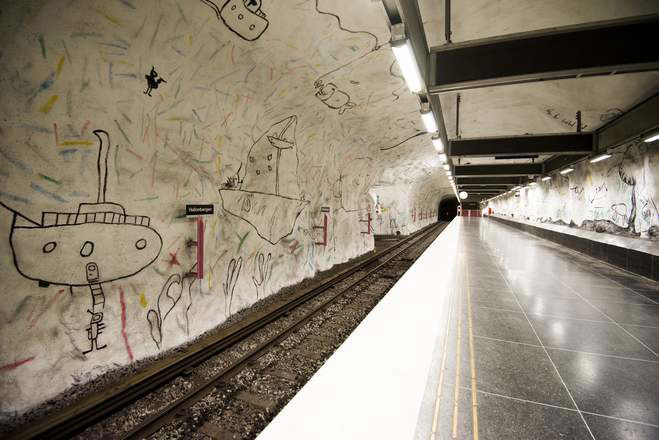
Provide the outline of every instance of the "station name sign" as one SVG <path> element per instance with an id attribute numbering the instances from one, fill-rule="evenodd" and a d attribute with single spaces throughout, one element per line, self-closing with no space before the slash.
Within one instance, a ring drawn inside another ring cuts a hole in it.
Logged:
<path id="1" fill-rule="evenodd" d="M 186 207 L 186 216 L 209 215 L 214 213 L 214 204 L 187 204 Z"/>

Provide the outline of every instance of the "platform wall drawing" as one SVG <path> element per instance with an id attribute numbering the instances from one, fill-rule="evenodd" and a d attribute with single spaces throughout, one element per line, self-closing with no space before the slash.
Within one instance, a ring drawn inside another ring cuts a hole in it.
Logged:
<path id="1" fill-rule="evenodd" d="M 522 190 L 519 195 L 510 195 L 491 201 L 488 205 L 498 214 L 535 221 L 567 225 L 582 229 L 645 239 L 659 239 L 659 212 L 657 205 L 659 186 L 656 177 L 659 173 L 659 151 L 657 147 L 637 139 L 612 150 L 612 158 L 592 164 L 587 161 L 582 162 L 573 167 L 575 171 L 566 175 L 555 174 L 550 182 L 540 182 L 533 188 Z"/>
<path id="2" fill-rule="evenodd" d="M 2 42 L 0 57 L 0 229 L 0 274 L 2 283 L 0 314 L 0 420 L 9 426 L 14 418 L 75 387 L 80 391 L 128 374 L 133 364 L 159 356 L 219 326 L 234 314 L 277 291 L 374 249 L 373 231 L 366 230 L 369 216 L 375 226 L 376 204 L 369 191 L 374 185 L 403 187 L 408 195 L 396 208 L 407 217 L 414 209 L 432 209 L 438 201 L 422 199 L 420 182 L 442 186 L 421 169 L 437 157 L 426 135 L 421 132 L 417 98 L 407 91 L 388 43 L 390 35 L 379 3 L 368 0 L 263 1 L 223 0 L 53 0 L 6 3 L 0 15 Z M 184 217 L 186 203 L 213 203 L 215 214 L 204 217 L 206 236 L 204 279 L 196 279 L 195 223 Z M 398 218 L 406 233 L 419 229 L 423 223 Z M 327 214 L 327 243 L 321 246 L 318 228 Z M 71 257 L 60 264 L 50 257 L 67 248 Z M 108 138 L 107 147 L 99 157 L 99 134 Z M 56 239 L 44 240 L 43 231 L 57 232 Z"/>

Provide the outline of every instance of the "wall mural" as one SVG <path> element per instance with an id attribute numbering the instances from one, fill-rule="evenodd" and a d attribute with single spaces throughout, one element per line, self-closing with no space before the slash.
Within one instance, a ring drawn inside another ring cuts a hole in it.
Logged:
<path id="1" fill-rule="evenodd" d="M 227 0 L 220 9 L 215 1 L 207 0 L 200 0 L 214 11 L 218 19 L 222 21 L 230 30 L 243 39 L 249 41 L 257 40 L 267 30 L 269 23 L 265 14 L 261 9 L 261 0 Z"/>
<path id="2" fill-rule="evenodd" d="M 297 125 L 297 116 L 291 116 L 272 125 L 267 133 L 263 134 L 253 145 L 248 152 L 244 175 L 240 176 L 240 167 L 237 175 L 226 182 L 223 189 L 219 190 L 224 210 L 250 224 L 260 237 L 275 245 L 283 238 L 291 234 L 298 218 L 308 201 L 296 198 L 300 189 L 291 187 L 280 188 L 280 176 L 285 173 L 297 176 L 299 160 L 298 161 L 295 133 Z"/>
<path id="3" fill-rule="evenodd" d="M 86 330 L 90 345 L 84 354 L 103 349 L 108 345 L 99 343 L 99 337 L 105 328 L 103 311 L 106 302 L 102 284 L 132 276 L 146 268 L 156 260 L 162 248 L 162 239 L 158 232 L 150 226 L 150 217 L 138 215 L 127 215 L 122 205 L 106 201 L 108 166 L 108 159 L 111 147 L 109 134 L 103 130 L 93 130 L 99 142 L 97 162 L 98 182 L 96 203 L 80 203 L 76 212 L 43 212 L 41 222 L 34 221 L 15 211 L 10 236 L 10 244 L 16 269 L 24 277 L 38 282 L 39 287 L 47 287 L 52 284 L 73 287 L 88 286 L 91 296 L 91 308 L 87 310 L 89 314 L 89 325 Z M 119 265 L 114 256 L 121 256 Z"/>
<path id="4" fill-rule="evenodd" d="M 153 96 L 151 94 L 152 90 L 157 89 L 161 83 L 167 83 L 163 78 L 159 78 L 159 76 L 154 67 L 152 66 L 150 73 L 148 75 L 144 75 L 147 81 L 147 89 L 143 92 L 149 96 Z"/>
<path id="5" fill-rule="evenodd" d="M 657 183 L 654 176 L 659 174 L 659 156 L 656 148 L 640 141 L 635 141 L 615 149 L 610 159 L 596 164 L 582 163 L 575 167 L 575 171 L 565 176 L 558 175 L 548 184 L 542 183 L 533 189 L 525 191 L 518 197 L 506 197 L 490 202 L 496 213 L 536 221 L 567 225 L 592 231 L 654 239 L 659 236 L 659 212 L 655 203 Z"/>
<path id="6" fill-rule="evenodd" d="M 4 293 L 0 314 L 0 430 L 14 418 L 73 387 L 82 387 L 104 373 L 177 347 L 217 327 L 234 314 L 277 291 L 374 249 L 375 199 L 368 192 L 377 181 L 387 234 L 392 223 L 405 234 L 426 225 L 425 221 L 407 219 L 413 205 L 432 210 L 433 200 L 423 206 L 407 182 L 424 178 L 435 188 L 438 183 L 419 171 L 436 153 L 418 129 L 418 100 L 405 89 L 388 44 L 390 35 L 379 3 L 368 0 L 261 1 L 253 0 L 150 1 L 52 0 L 48 2 L 8 3 L 0 15 L 0 25 L 9 37 L 0 54 L 0 136 L 0 227 L 9 239 L 0 247 Z M 218 204 L 215 215 L 204 217 L 206 235 L 204 279 L 196 279 L 195 225 L 181 214 L 188 202 Z M 327 215 L 327 230 L 316 229 Z M 639 217 L 646 205 L 638 198 Z"/>

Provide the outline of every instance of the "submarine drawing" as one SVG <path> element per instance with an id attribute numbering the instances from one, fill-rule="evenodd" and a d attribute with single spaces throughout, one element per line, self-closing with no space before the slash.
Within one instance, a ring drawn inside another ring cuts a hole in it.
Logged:
<path id="1" fill-rule="evenodd" d="M 107 347 L 98 343 L 98 337 L 104 328 L 103 313 L 105 299 L 102 284 L 133 276 L 154 262 L 160 253 L 162 246 L 162 240 L 158 232 L 150 226 L 150 217 L 137 215 L 127 215 L 122 205 L 106 201 L 107 181 L 107 163 L 110 146 L 109 134 L 102 130 L 94 130 L 94 134 L 99 140 L 99 152 L 97 161 L 98 185 L 96 203 L 80 203 L 76 212 L 43 212 L 40 224 L 15 211 L 10 236 L 10 244 L 16 269 L 24 277 L 38 282 L 42 288 L 51 284 L 82 287 L 89 286 L 92 298 L 92 307 L 87 311 L 90 315 L 90 323 L 87 329 L 90 348 L 85 353 Z"/>
<path id="2" fill-rule="evenodd" d="M 221 8 L 212 0 L 200 0 L 214 10 L 218 19 L 222 21 L 231 31 L 245 40 L 250 41 L 257 40 L 265 32 L 269 25 L 266 15 L 261 9 L 261 0 L 227 0 Z"/>
<path id="3" fill-rule="evenodd" d="M 230 178 L 219 191 L 223 209 L 227 212 L 249 223 L 256 231 L 259 236 L 272 244 L 276 244 L 283 238 L 292 233 L 298 217 L 309 202 L 299 198 L 288 184 L 285 189 L 280 186 L 283 173 L 290 174 L 286 177 L 297 178 L 297 158 L 295 132 L 297 124 L 297 116 L 291 116 L 276 123 L 253 144 L 248 153 L 244 174 L 240 176 L 240 168 L 235 178 Z"/>

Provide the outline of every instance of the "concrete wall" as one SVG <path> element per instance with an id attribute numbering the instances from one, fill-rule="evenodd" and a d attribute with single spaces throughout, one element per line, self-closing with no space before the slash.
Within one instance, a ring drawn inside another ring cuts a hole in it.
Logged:
<path id="1" fill-rule="evenodd" d="M 373 249 L 373 235 L 363 234 L 368 213 L 375 218 L 375 202 L 368 193 L 373 184 L 384 180 L 408 194 L 412 202 L 399 212 L 409 215 L 420 195 L 409 189 L 436 157 L 418 116 L 418 100 L 407 92 L 388 45 L 389 34 L 380 4 L 366 0 L 315 1 L 267 0 L 245 3 L 235 0 L 58 0 L 30 1 L 4 3 L 0 17 L 0 157 L 0 229 L 6 238 L 0 242 L 0 269 L 3 299 L 0 308 L 0 419 L 8 419 L 73 386 L 89 382 L 108 371 L 157 355 L 210 330 L 238 311 L 286 286 Z M 182 216 L 186 203 L 212 203 L 216 213 L 206 217 L 205 277 L 201 281 L 187 274 L 196 271 L 195 224 Z M 327 245 L 318 245 L 324 235 L 318 228 L 328 216 Z"/>
<path id="2" fill-rule="evenodd" d="M 490 202 L 489 206 L 498 214 L 542 222 L 571 224 L 585 229 L 646 238 L 656 238 L 659 233 L 659 214 L 656 203 L 659 187 L 659 149 L 656 142 L 652 144 L 635 141 L 615 149 L 610 159 L 593 164 L 586 161 L 574 167 L 575 171 L 564 176 L 556 174 L 550 182 L 539 182 L 535 187 L 520 191 L 519 195 L 511 195 L 499 198 Z"/>

